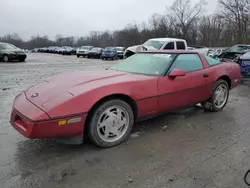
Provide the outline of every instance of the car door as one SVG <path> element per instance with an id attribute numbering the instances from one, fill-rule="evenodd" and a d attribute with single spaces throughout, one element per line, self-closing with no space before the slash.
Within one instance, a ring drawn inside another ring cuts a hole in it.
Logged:
<path id="1" fill-rule="evenodd" d="M 159 77 L 158 84 L 158 96 L 159 94 L 158 102 L 159 110 L 160 112 L 167 111 L 180 108 L 201 102 L 207 99 L 210 94 L 210 90 L 206 83 L 206 71 L 203 66 L 203 64 L 198 54 L 179 54 L 171 66 L 166 75 Z M 185 76 L 182 76 L 174 78 L 171 78 L 167 75 L 174 69 L 181 69 L 185 71 Z"/>

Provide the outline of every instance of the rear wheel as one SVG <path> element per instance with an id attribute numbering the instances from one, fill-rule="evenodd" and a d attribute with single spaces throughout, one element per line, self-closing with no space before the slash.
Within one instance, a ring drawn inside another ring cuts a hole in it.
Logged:
<path id="1" fill-rule="evenodd" d="M 132 109 L 129 104 L 123 101 L 118 99 L 107 101 L 103 103 L 94 111 L 89 124 L 88 131 L 88 135 L 91 141 L 96 145 L 100 147 L 106 148 L 115 146 L 120 144 L 125 141 L 128 137 L 132 129 L 134 122 L 134 115 Z"/>
<path id="2" fill-rule="evenodd" d="M 204 109 L 209 111 L 216 112 L 223 110 L 223 109 L 226 105 L 228 101 L 229 93 L 229 87 L 228 83 L 224 80 L 218 80 L 215 84 L 213 88 L 212 95 L 209 100 L 201 103 L 201 104 L 204 108 Z"/>

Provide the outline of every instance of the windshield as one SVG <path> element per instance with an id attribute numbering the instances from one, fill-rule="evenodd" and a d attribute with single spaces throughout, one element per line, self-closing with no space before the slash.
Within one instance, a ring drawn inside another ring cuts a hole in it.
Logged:
<path id="1" fill-rule="evenodd" d="M 123 60 L 118 64 L 117 64 L 110 68 L 113 70 L 138 74 L 153 75 L 162 75 L 166 70 L 170 63 L 173 59 L 175 56 L 175 54 L 154 54 L 140 53 L 129 57 L 129 58 Z"/>
<path id="2" fill-rule="evenodd" d="M 93 48 L 89 51 L 94 52 L 98 52 L 102 49 L 100 48 Z"/>
<path id="3" fill-rule="evenodd" d="M 15 50 L 20 49 L 15 46 L 10 44 L 7 44 L 3 43 L 5 44 L 0 44 L 0 49 L 6 49 Z"/>
<path id="4" fill-rule="evenodd" d="M 247 52 L 245 51 L 249 50 L 249 46 L 245 45 L 247 46 L 240 46 L 236 45 L 238 46 L 234 46 L 228 51 L 232 52 L 241 53 Z"/>
<path id="5" fill-rule="evenodd" d="M 116 49 L 113 47 L 107 47 L 106 46 L 105 51 L 114 51 Z"/>
<path id="6" fill-rule="evenodd" d="M 123 51 L 125 49 L 122 47 L 116 47 L 116 50 L 119 51 Z"/>
<path id="7" fill-rule="evenodd" d="M 82 46 L 81 49 L 89 50 L 93 47 L 88 46 Z"/>
<path id="8" fill-rule="evenodd" d="M 163 41 L 149 40 L 147 41 L 142 45 L 145 46 L 151 46 L 155 48 L 156 49 L 161 49 L 161 48 L 164 44 L 166 42 Z"/>

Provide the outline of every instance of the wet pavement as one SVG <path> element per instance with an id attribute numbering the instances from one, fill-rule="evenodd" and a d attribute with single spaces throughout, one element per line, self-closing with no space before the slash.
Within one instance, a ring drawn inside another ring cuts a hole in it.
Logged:
<path id="1" fill-rule="evenodd" d="M 47 77 L 64 72 L 82 70 L 101 70 L 118 62 L 94 60 L 51 54 L 29 54 L 26 63 L 0 63 L 0 188 L 38 188 L 43 187 L 50 188 L 99 188 L 103 187 L 112 188 L 165 188 L 244 188 L 243 176 L 245 171 L 250 167 L 250 128 L 249 123 L 250 99 L 249 95 L 250 91 L 249 84 L 243 84 L 231 91 L 228 105 L 222 112 L 214 113 L 205 112 L 199 108 L 193 108 L 168 114 L 136 124 L 129 140 L 120 146 L 108 149 L 97 148 L 87 141 L 82 145 L 75 146 L 59 144 L 52 140 L 28 140 L 14 130 L 8 122 L 14 96 L 21 91 Z"/>

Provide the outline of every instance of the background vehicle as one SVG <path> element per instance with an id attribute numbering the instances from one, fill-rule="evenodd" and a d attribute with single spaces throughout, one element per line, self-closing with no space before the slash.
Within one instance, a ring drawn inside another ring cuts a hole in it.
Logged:
<path id="1" fill-rule="evenodd" d="M 104 49 L 99 47 L 95 47 L 91 49 L 88 53 L 87 57 L 90 58 L 101 58 L 103 50 Z"/>
<path id="2" fill-rule="evenodd" d="M 89 51 L 94 47 L 92 46 L 83 46 L 79 48 L 76 50 L 76 53 L 77 57 L 84 56 L 82 57 L 86 57 L 87 56 Z"/>
<path id="3" fill-rule="evenodd" d="M 67 47 L 63 49 L 61 53 L 63 55 L 71 55 L 75 54 L 76 50 L 75 48 L 71 47 Z"/>
<path id="4" fill-rule="evenodd" d="M 183 108 L 200 103 L 207 110 L 215 112 L 220 111 L 224 108 L 227 103 L 229 95 L 229 90 L 237 86 L 240 82 L 240 69 L 238 64 L 229 62 L 225 63 L 197 52 L 189 50 L 185 51 L 178 51 L 155 51 L 141 52 L 126 59 L 106 70 L 93 72 L 83 71 L 68 73 L 49 78 L 42 82 L 34 86 L 29 88 L 15 98 L 11 117 L 11 123 L 20 133 L 29 138 L 70 138 L 78 140 L 78 143 L 82 143 L 84 134 L 89 136 L 90 140 L 99 147 L 112 147 L 118 145 L 128 138 L 135 121 L 155 116 L 159 114 L 181 108 Z"/>
<path id="5" fill-rule="evenodd" d="M 117 49 L 114 47 L 106 47 L 102 53 L 102 60 L 112 59 L 113 60 L 118 59 Z"/>
<path id="6" fill-rule="evenodd" d="M 117 54 L 118 58 L 123 59 L 124 58 L 123 54 L 124 56 L 125 47 L 116 47 L 117 51 Z"/>
<path id="7" fill-rule="evenodd" d="M 186 40 L 182 39 L 172 38 L 155 38 L 147 40 L 145 43 L 141 44 L 143 45 L 138 45 L 130 47 L 127 48 L 124 52 L 124 58 L 126 58 L 140 51 L 155 50 L 187 50 L 188 48 Z"/>
<path id="8" fill-rule="evenodd" d="M 55 50 L 60 47 L 56 46 L 50 46 L 48 49 L 48 53 L 55 53 Z"/>
<path id="9" fill-rule="evenodd" d="M 60 54 L 62 54 L 64 50 L 67 50 L 65 49 L 70 48 L 70 46 L 64 46 L 60 47 L 58 50 L 57 48 L 57 53 Z"/>
<path id="10" fill-rule="evenodd" d="M 2 43 L 1 41 L 0 46 L 0 60 L 4 61 L 5 62 L 14 61 L 12 60 L 17 60 L 21 62 L 25 61 L 25 60 L 27 56 L 23 51 L 24 50 L 22 50 L 11 44 L 7 43 Z"/>
<path id="11" fill-rule="evenodd" d="M 228 49 L 224 51 L 220 54 L 214 57 L 216 57 L 220 59 L 230 59 L 234 60 L 238 58 L 240 56 L 246 53 L 250 49 L 250 45 L 244 44 L 237 44 L 239 45 L 235 45 Z"/>
<path id="12" fill-rule="evenodd" d="M 250 77 L 250 51 L 248 51 L 248 52 L 238 58 L 237 62 L 240 66 L 241 70 L 241 73 L 243 77 Z"/>

